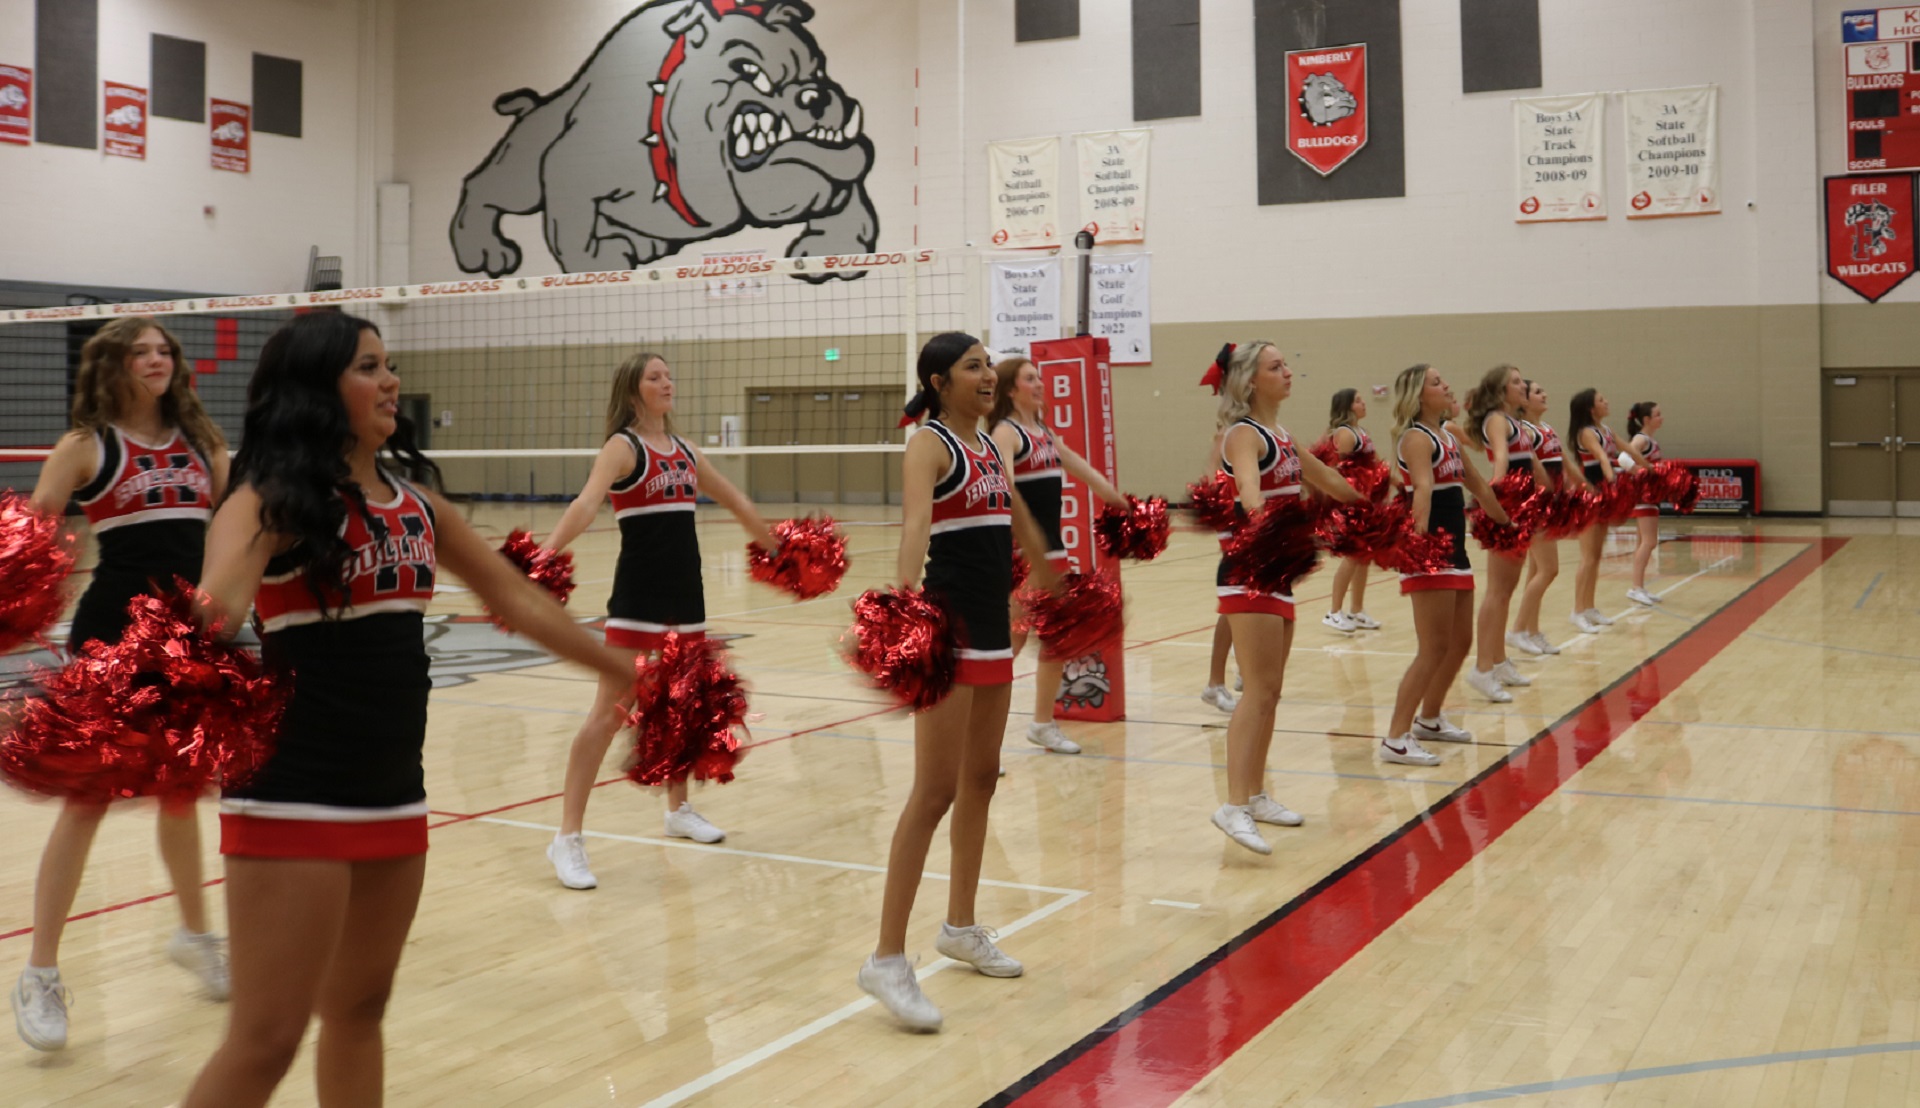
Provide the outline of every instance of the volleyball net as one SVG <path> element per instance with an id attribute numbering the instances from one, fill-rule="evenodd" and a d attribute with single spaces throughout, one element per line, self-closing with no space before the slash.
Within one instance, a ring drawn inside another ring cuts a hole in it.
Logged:
<path id="1" fill-rule="evenodd" d="M 85 340 L 114 317 L 153 316 L 181 340 L 203 402 L 235 446 L 239 441 L 248 379 L 267 335 L 298 312 L 338 308 L 379 325 L 402 381 L 402 405 L 426 451 L 442 466 L 450 493 L 480 498 L 567 499 L 578 491 L 602 442 L 614 370 L 640 351 L 660 354 L 675 370 L 675 430 L 714 458 L 756 501 L 813 503 L 886 503 L 898 499 L 899 408 L 912 385 L 914 359 L 925 336 L 966 326 L 971 276 L 965 255 L 920 251 L 839 257 L 778 259 L 745 254 L 648 269 L 427 283 L 412 286 L 206 297 L 162 302 L 86 304 L 0 311 L 0 378 L 9 402 L 0 406 L 0 485 L 29 490 L 46 451 L 66 427 L 74 372 Z"/>

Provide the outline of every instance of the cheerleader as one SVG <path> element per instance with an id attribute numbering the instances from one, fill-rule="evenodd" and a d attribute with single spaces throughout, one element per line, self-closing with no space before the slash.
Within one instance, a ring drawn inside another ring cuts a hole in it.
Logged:
<path id="1" fill-rule="evenodd" d="M 1227 727 L 1228 799 L 1213 814 L 1212 823 L 1237 844 L 1262 855 L 1272 851 L 1257 829 L 1256 822 L 1299 827 L 1304 818 L 1268 795 L 1263 780 L 1295 624 L 1294 597 L 1227 583 L 1234 566 L 1224 558 L 1217 582 L 1218 612 L 1228 618 L 1233 646 L 1240 660 L 1244 687 Z M 1222 467 L 1235 482 L 1239 506 L 1255 517 L 1269 498 L 1302 496 L 1304 484 L 1344 502 L 1360 498 L 1339 473 L 1297 447 L 1291 436 L 1276 422 L 1280 406 L 1291 393 L 1292 373 L 1280 351 L 1268 341 L 1224 348 L 1216 364 L 1224 363 L 1217 421 L 1221 433 Z"/>
<path id="2" fill-rule="evenodd" d="M 1494 520 L 1507 523 L 1506 514 L 1477 470 L 1464 462 L 1458 441 L 1444 425 L 1455 408 L 1454 396 L 1436 368 L 1420 364 L 1400 372 L 1393 387 L 1395 455 L 1418 529 L 1445 532 L 1453 537 L 1452 566 L 1433 573 L 1401 576 L 1400 591 L 1411 598 L 1417 642 L 1416 655 L 1399 684 L 1387 737 L 1383 739 L 1378 756 L 1385 762 L 1429 766 L 1442 760 L 1423 746 L 1420 740 L 1471 743 L 1472 733 L 1449 722 L 1443 713 L 1444 699 L 1474 643 L 1473 575 L 1467 552 L 1464 490 L 1471 492 Z"/>
<path id="3" fill-rule="evenodd" d="M 938 1031 L 942 1014 L 925 996 L 905 955 L 908 924 L 932 836 L 951 808 L 949 904 L 935 950 L 990 977 L 1018 977 L 1023 965 L 996 948 L 993 930 L 976 922 L 975 904 L 1012 680 L 1010 609 L 1013 540 L 1017 538 L 1035 584 L 1051 589 L 1059 580 L 1044 534 L 1007 478 L 1003 459 L 980 425 L 995 405 L 996 377 L 984 348 L 970 335 L 950 331 L 929 339 L 917 358 L 918 392 L 906 410 L 910 417 L 931 417 L 908 441 L 903 464 L 903 523 L 896 578 L 907 589 L 924 580 L 927 592 L 941 598 L 954 617 L 960 640 L 957 682 L 945 700 L 915 715 L 914 783 L 892 838 L 877 946 L 858 972 L 857 983 L 908 1029 Z"/>
<path id="4" fill-rule="evenodd" d="M 98 540 L 98 564 L 73 616 L 68 646 L 76 656 L 88 642 L 117 643 L 129 622 L 128 605 L 137 595 L 171 585 L 175 577 L 197 582 L 211 507 L 224 490 L 228 468 L 224 439 L 198 401 L 178 340 L 151 318 L 127 317 L 105 324 L 84 346 L 73 388 L 72 425 L 45 461 L 31 498 L 34 508 L 50 516 L 62 516 L 69 499 L 78 499 Z M 19 1035 L 29 1046 L 42 1051 L 60 1050 L 67 1044 L 69 995 L 58 969 L 59 945 L 106 802 L 68 800 L 63 804 L 41 858 L 35 889 L 31 951 L 11 997 Z M 229 986 L 225 941 L 209 932 L 202 886 L 200 834 L 195 804 L 191 801 L 161 803 L 157 842 L 179 905 L 181 924 L 167 947 L 173 960 L 197 975 L 213 1000 L 226 1000 Z"/>
<path id="5" fill-rule="evenodd" d="M 1545 593 L 1559 572 L 1558 543 L 1543 533 L 1536 535 L 1529 549 L 1527 577 L 1515 613 L 1513 628 L 1505 637 L 1510 647 L 1531 655 L 1557 655 L 1561 651 L 1540 630 L 1539 619 Z M 1526 381 L 1527 399 L 1522 410 L 1522 421 L 1533 429 L 1537 442 L 1535 454 L 1550 488 L 1558 489 L 1567 483 L 1578 485 L 1584 482 L 1579 467 L 1566 467 L 1561 443 L 1557 433 L 1543 418 L 1548 406 L 1548 396 L 1543 386 L 1535 381 Z"/>
<path id="6" fill-rule="evenodd" d="M 1226 688 L 1226 669 L 1232 650 L 1231 625 L 1225 615 L 1218 615 L 1211 640 L 1207 682 L 1200 696 L 1201 702 L 1230 717 L 1238 703 L 1238 695 Z M 1215 431 L 1206 470 L 1211 473 L 1221 474 L 1221 432 Z M 1210 383 L 1216 396 L 1219 392 L 1220 369 L 1216 366 L 1209 369 L 1206 383 Z M 1223 552 L 1221 563 L 1216 572 L 1217 581 L 1224 578 L 1225 561 Z M 1217 537 L 1223 545 L 1230 536 L 1230 532 L 1220 532 Z M 1244 686 L 1236 680 L 1236 689 Z"/>
<path id="7" fill-rule="evenodd" d="M 1499 482 L 1511 472 L 1523 473 L 1530 484 L 1544 484 L 1547 476 L 1537 460 L 1538 432 L 1520 417 L 1526 401 L 1526 383 L 1518 369 L 1504 364 L 1489 371 L 1469 393 L 1466 404 L 1468 440 L 1486 451 L 1491 465 L 1490 482 Z M 1524 559 L 1497 554 L 1489 559 L 1487 594 L 1481 599 L 1477 620 L 1478 649 L 1474 668 L 1468 676 L 1468 685 L 1495 704 L 1513 700 L 1505 688 L 1530 686 L 1531 679 L 1521 674 L 1507 656 L 1503 633 L 1510 604 L 1524 567 Z"/>
<path id="8" fill-rule="evenodd" d="M 995 364 L 996 391 L 987 426 L 1001 457 L 1011 460 L 1013 484 L 1047 540 L 1047 558 L 1058 574 L 1069 571 L 1069 558 L 1060 534 L 1061 504 L 1066 475 L 1089 487 L 1103 502 L 1125 509 L 1126 501 L 1117 489 L 1074 451 L 1059 443 L 1042 417 L 1043 383 L 1037 367 L 1024 357 L 1010 357 Z M 1026 729 L 1027 741 L 1054 753 L 1079 754 L 1082 748 L 1063 734 L 1053 717 L 1065 659 L 1052 658 L 1043 650 L 1036 666 L 1036 699 L 1033 719 Z M 1011 647 L 1016 658 L 1025 645 L 1025 633 L 1014 634 Z"/>
<path id="9" fill-rule="evenodd" d="M 1647 592 L 1645 585 L 1646 572 L 1658 542 L 1659 504 L 1639 503 L 1631 512 L 1637 528 L 1637 541 L 1632 564 L 1632 586 L 1627 592 L 1628 598 L 1635 603 L 1650 606 L 1659 602 L 1659 598 Z M 1630 407 L 1628 421 L 1628 453 L 1623 452 L 1623 459 L 1638 458 L 1641 465 L 1650 465 L 1662 459 L 1661 447 L 1650 433 L 1663 427 L 1664 415 L 1656 402 L 1639 402 Z"/>
<path id="10" fill-rule="evenodd" d="M 1591 387 L 1574 394 L 1570 402 L 1569 419 L 1569 436 L 1575 444 L 1585 482 L 1597 488 L 1611 484 L 1616 476 L 1614 458 L 1620 455 L 1644 464 L 1630 444 L 1623 450 L 1603 420 L 1611 414 L 1608 400 Z M 1600 563 L 1609 525 L 1602 520 L 1579 534 L 1580 562 L 1575 574 L 1574 610 L 1569 619 L 1583 633 L 1596 633 L 1615 622 L 1596 607 L 1595 599 Z"/>
<path id="11" fill-rule="evenodd" d="M 1347 558 L 1341 560 L 1334 573 L 1329 612 L 1323 617 L 1322 624 L 1343 633 L 1359 630 L 1377 630 L 1380 624 L 1365 611 L 1365 595 L 1370 567 L 1367 559 Z M 1368 415 L 1366 401 L 1355 388 L 1340 389 L 1333 395 L 1329 423 L 1324 439 L 1343 457 L 1374 452 L 1369 434 L 1358 424 Z M 1350 589 L 1352 602 L 1350 612 L 1344 605 Z"/>
<path id="12" fill-rule="evenodd" d="M 428 837 L 422 754 L 430 686 L 421 619 L 442 567 L 461 577 L 499 617 L 557 654 L 613 676 L 630 674 L 628 658 L 597 643 L 545 594 L 494 552 L 442 497 L 396 476 L 401 469 L 433 476 L 437 470 L 412 447 L 411 427 L 398 414 L 400 384 L 373 324 L 331 310 L 298 316 L 267 340 L 251 383 L 241 450 L 233 462 L 235 486 L 213 516 L 202 577 L 210 618 L 231 629 L 253 606 L 268 666 L 297 674 L 270 760 L 249 783 L 226 791 L 220 809 L 231 947 L 232 1007 L 225 1038 L 194 1081 L 182 1108 L 244 1108 L 266 1104 L 291 1064 L 313 1016 L 320 1020 L 314 1075 L 320 1104 L 378 1105 L 383 1099 L 383 1016 L 421 891 Z"/>
<path id="13" fill-rule="evenodd" d="M 779 545 L 749 500 L 672 427 L 675 393 L 672 369 L 659 354 L 641 352 L 625 360 L 615 372 L 606 417 L 606 438 L 583 487 L 542 545 L 549 551 L 562 551 L 592 523 L 604 500 L 611 500 L 622 539 L 606 621 L 606 643 L 632 661 L 641 653 L 658 651 L 668 633 L 703 637 L 706 629 L 703 585 L 695 510 L 702 492 L 729 510 L 754 542 L 771 551 Z M 585 809 L 612 740 L 631 710 L 631 673 L 601 680 L 590 712 L 572 742 L 567 762 L 560 831 L 545 850 L 560 883 L 571 890 L 597 887 L 585 850 L 583 831 Z M 717 843 L 726 836 L 689 804 L 685 779 L 667 785 L 664 834 L 703 843 Z"/>

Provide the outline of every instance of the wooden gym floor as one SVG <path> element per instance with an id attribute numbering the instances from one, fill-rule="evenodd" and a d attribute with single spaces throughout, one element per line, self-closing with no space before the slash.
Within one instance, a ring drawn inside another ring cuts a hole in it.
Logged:
<path id="1" fill-rule="evenodd" d="M 490 629 L 467 594 L 448 589 L 435 605 L 436 682 L 426 760 L 435 820 L 428 883 L 387 1022 L 391 1105 L 1375 1105 L 1904 1105 L 1920 1101 L 1920 957 L 1911 936 L 1920 845 L 1920 651 L 1910 632 L 1920 600 L 1920 534 L 1911 524 L 1665 520 L 1651 611 L 1623 600 L 1630 538 L 1609 550 L 1600 596 L 1616 627 L 1581 637 L 1566 622 L 1574 545 L 1546 607 L 1559 658 L 1519 661 L 1536 683 L 1505 706 L 1483 705 L 1462 685 L 1450 712 L 1479 736 L 1433 769 L 1379 766 L 1372 749 L 1412 645 L 1408 605 L 1377 576 L 1368 606 L 1385 629 L 1345 638 L 1318 625 L 1331 573 L 1308 580 L 1271 761 L 1271 791 L 1307 817 L 1303 829 L 1263 828 L 1276 850 L 1264 859 L 1229 843 L 1207 820 L 1224 793 L 1223 716 L 1198 702 L 1212 626 L 1213 540 L 1185 531 L 1158 562 L 1128 567 L 1127 723 L 1068 726 L 1087 753 L 1049 756 L 1024 742 L 1032 656 L 1023 659 L 988 848 L 981 914 L 1029 971 L 1011 982 L 958 971 L 930 951 L 944 905 L 944 844 L 937 841 L 912 931 L 947 1031 L 920 1037 L 895 1030 L 853 983 L 874 938 L 887 843 L 911 776 L 911 721 L 855 682 L 833 653 L 850 597 L 890 575 L 898 535 L 887 509 L 848 509 L 854 568 L 837 596 L 800 604 L 745 580 L 738 527 L 702 509 L 709 611 L 754 690 L 753 749 L 734 784 L 697 790 L 694 802 L 730 835 L 719 847 L 662 838 L 660 800 L 613 779 L 596 792 L 587 822 L 598 891 L 563 890 L 545 858 L 568 741 L 592 699 L 591 677 Z M 151 811 L 132 804 L 104 825 L 63 946 L 62 969 L 76 997 L 69 1050 L 43 1056 L 10 1039 L 0 1069 L 8 1105 L 170 1105 L 217 1040 L 225 1017 L 163 953 L 177 916 L 152 841 Z M 26 959 L 34 869 L 54 810 L 12 792 L 0 798 L 0 953 L 10 975 Z M 599 615 L 618 540 L 607 516 L 580 543 L 579 615 Z M 552 525 L 558 507 L 480 505 L 473 516 L 490 534 Z M 305 1053 L 275 1103 L 314 1103 Z M 219 876 L 210 806 L 202 806 L 209 877 Z"/>

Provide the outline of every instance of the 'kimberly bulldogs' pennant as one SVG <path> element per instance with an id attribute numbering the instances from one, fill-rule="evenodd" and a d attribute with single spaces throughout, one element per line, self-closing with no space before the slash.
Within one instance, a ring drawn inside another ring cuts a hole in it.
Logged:
<path id="1" fill-rule="evenodd" d="M 1366 145 L 1368 134 L 1368 105 L 1365 43 L 1286 52 L 1285 58 L 1288 94 L 1293 110 L 1288 114 L 1287 149 L 1323 176 L 1330 175 Z"/>
<path id="2" fill-rule="evenodd" d="M 0 65 L 0 143 L 26 145 L 31 142 L 32 128 L 32 99 L 33 85 L 31 68 Z"/>
<path id="3" fill-rule="evenodd" d="M 1870 302 L 1876 302 L 1914 274 L 1916 267 L 1915 216 L 1916 188 L 1914 173 L 1890 173 L 1826 178 L 1827 267 L 1829 275 Z"/>

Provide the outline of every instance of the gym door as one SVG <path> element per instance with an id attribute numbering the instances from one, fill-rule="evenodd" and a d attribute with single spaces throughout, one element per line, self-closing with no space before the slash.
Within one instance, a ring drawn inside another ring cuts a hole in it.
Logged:
<path id="1" fill-rule="evenodd" d="M 1832 516 L 1920 517 L 1920 369 L 1827 370 L 1824 374 L 1826 450 L 1825 471 L 1827 512 Z"/>

